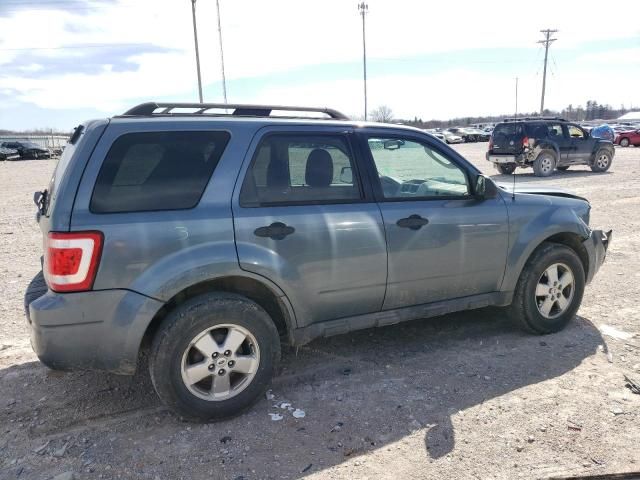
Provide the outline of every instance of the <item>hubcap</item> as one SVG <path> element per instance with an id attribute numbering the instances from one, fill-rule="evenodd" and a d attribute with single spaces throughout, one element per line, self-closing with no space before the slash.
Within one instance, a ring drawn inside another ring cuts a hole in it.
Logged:
<path id="1" fill-rule="evenodd" d="M 553 163 L 550 157 L 543 157 L 541 161 L 541 170 L 546 173 L 547 172 L 551 171 L 552 167 L 553 167 Z"/>
<path id="2" fill-rule="evenodd" d="M 181 367 L 181 373 L 184 384 L 191 393 L 200 398 L 210 401 L 222 401 L 233 397 L 243 391 L 251 383 L 258 369 L 260 358 L 259 346 L 254 336 L 246 329 L 238 325 L 224 324 L 201 332 L 192 339 L 182 356 Z"/>
<path id="3" fill-rule="evenodd" d="M 552 319 L 556 318 L 563 314 L 571 305 L 574 294 L 574 278 L 571 269 L 566 265 L 559 262 L 548 267 L 542 274 L 536 286 L 535 299 L 538 310 L 545 318 Z"/>
<path id="4" fill-rule="evenodd" d="M 600 155 L 597 161 L 597 163 L 598 167 L 602 168 L 606 168 L 609 162 L 609 159 L 607 155 L 603 154 L 604 155 Z"/>

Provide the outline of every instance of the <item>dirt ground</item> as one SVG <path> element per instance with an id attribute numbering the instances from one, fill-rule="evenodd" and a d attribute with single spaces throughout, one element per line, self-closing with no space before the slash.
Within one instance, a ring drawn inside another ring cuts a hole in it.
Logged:
<path id="1" fill-rule="evenodd" d="M 542 478 L 640 471 L 640 397 L 626 388 L 623 375 L 640 376 L 640 148 L 618 148 L 611 171 L 598 175 L 581 166 L 545 179 L 534 178 L 530 170 L 518 172 L 517 181 L 563 186 L 592 201 L 592 225 L 613 228 L 614 237 L 607 261 L 586 292 L 578 317 L 564 332 L 540 337 L 526 334 L 511 326 L 499 309 L 484 309 L 315 341 L 297 352 L 285 350 L 281 374 L 274 380 L 271 399 L 262 399 L 250 412 L 232 420 L 204 425 L 183 423 L 158 402 L 144 368 L 133 378 L 94 372 L 58 373 L 41 366 L 30 347 L 22 305 L 24 288 L 39 269 L 41 238 L 35 223 L 32 192 L 45 186 L 56 161 L 0 162 L 0 287 L 4 297 L 0 304 L 0 479 L 47 479 L 63 473 L 61 478 L 220 479 L 372 478 L 395 479 L 442 478 Z M 485 144 L 464 144 L 455 148 L 490 175 L 496 173 L 484 159 Z M 636 336 L 623 340 L 606 335 L 608 325 Z M 278 407 L 283 401 L 305 411 L 305 418 L 294 418 L 290 410 Z M 274 422 L 268 413 L 281 413 L 284 419 Z"/>

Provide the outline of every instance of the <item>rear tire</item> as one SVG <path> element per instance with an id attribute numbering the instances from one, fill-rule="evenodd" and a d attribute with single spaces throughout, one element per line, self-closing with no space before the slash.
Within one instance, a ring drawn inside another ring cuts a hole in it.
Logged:
<path id="1" fill-rule="evenodd" d="M 259 305 L 242 296 L 228 293 L 210 293 L 195 297 L 178 306 L 167 315 L 154 338 L 150 353 L 149 367 L 152 381 L 158 395 L 164 403 L 186 419 L 193 421 L 210 421 L 232 417 L 249 408 L 263 395 L 270 383 L 280 359 L 280 340 L 278 332 L 271 318 Z"/>
<path id="2" fill-rule="evenodd" d="M 508 308 L 508 312 L 513 321 L 529 332 L 539 334 L 547 334 L 562 330 L 575 315 L 579 307 L 583 296 L 585 284 L 585 275 L 583 265 L 575 251 L 565 245 L 544 242 L 531 256 L 525 265 L 516 286 L 512 303 Z M 555 274 L 550 274 L 546 272 L 553 273 L 555 265 Z"/>
<path id="3" fill-rule="evenodd" d="M 601 150 L 596 153 L 593 164 L 591 166 L 591 171 L 599 173 L 606 172 L 610 168 L 612 161 L 612 157 L 611 153 L 605 150 Z"/>
<path id="4" fill-rule="evenodd" d="M 556 164 L 556 158 L 555 153 L 551 150 L 542 150 L 538 155 L 533 164 L 533 168 L 535 176 L 542 177 L 547 177 L 553 174 Z"/>
<path id="5" fill-rule="evenodd" d="M 513 174 L 513 173 L 516 169 L 516 164 L 510 163 L 506 163 L 508 164 L 495 164 L 497 169 L 500 174 L 507 175 Z"/>
<path id="6" fill-rule="evenodd" d="M 630 144 L 630 140 L 627 138 L 622 138 L 619 143 L 620 146 L 623 147 L 628 147 Z"/>

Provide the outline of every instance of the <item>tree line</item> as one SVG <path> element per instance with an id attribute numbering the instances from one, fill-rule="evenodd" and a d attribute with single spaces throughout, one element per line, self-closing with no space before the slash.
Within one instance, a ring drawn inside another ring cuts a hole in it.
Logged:
<path id="1" fill-rule="evenodd" d="M 438 128 L 469 125 L 479 123 L 495 123 L 505 119 L 514 117 L 514 113 L 498 115 L 467 117 L 458 117 L 447 120 L 424 120 L 416 116 L 412 119 L 401 119 L 395 118 L 390 107 L 383 105 L 371 111 L 369 118 L 373 122 L 396 123 L 422 128 Z M 594 100 L 588 100 L 585 106 L 580 105 L 576 106 L 571 104 L 559 111 L 548 109 L 544 110 L 543 116 L 556 116 L 577 122 L 595 120 L 613 120 L 631 111 L 635 111 L 638 109 L 626 108 L 623 104 L 617 109 L 608 104 L 600 104 Z M 518 117 L 535 117 L 540 116 L 538 112 L 520 112 Z"/>

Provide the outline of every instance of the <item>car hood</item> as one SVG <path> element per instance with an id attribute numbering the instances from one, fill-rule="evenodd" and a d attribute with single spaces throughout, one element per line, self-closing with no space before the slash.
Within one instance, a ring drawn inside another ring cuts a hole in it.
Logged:
<path id="1" fill-rule="evenodd" d="M 546 187 L 534 185 L 533 186 L 523 185 L 515 185 L 515 194 L 532 194 L 550 196 L 567 198 L 585 201 L 589 201 L 585 198 L 577 195 L 568 190 L 557 187 Z M 497 183 L 497 186 L 508 193 L 512 193 L 514 191 L 513 184 Z"/>

